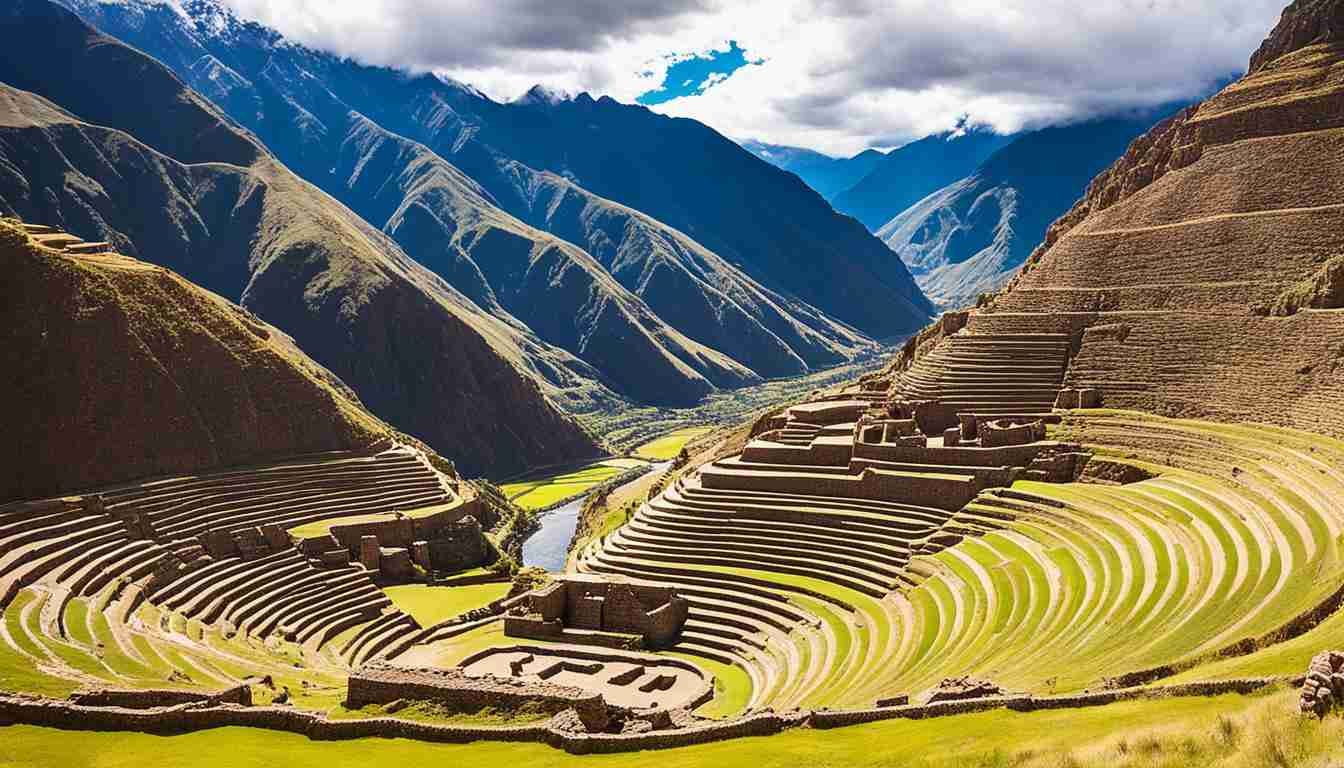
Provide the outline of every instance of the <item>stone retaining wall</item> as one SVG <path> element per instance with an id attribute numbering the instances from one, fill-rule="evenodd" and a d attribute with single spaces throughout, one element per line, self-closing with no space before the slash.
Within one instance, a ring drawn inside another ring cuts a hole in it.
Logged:
<path id="1" fill-rule="evenodd" d="M 252 705 L 251 688 L 245 684 L 215 692 L 195 690 L 155 689 L 95 689 L 78 691 L 70 695 L 69 700 L 71 704 L 94 707 L 111 707 L 133 709 L 149 709 L 193 703 L 204 704 L 237 704 L 245 706 Z"/>
<path id="2" fill-rule="evenodd" d="M 538 681 L 525 682 L 489 676 L 469 677 L 458 667 L 442 669 L 416 669 L 377 664 L 363 667 L 349 675 L 346 705 L 356 709 L 368 704 L 385 704 L 400 699 L 430 700 L 441 703 L 453 710 L 469 713 L 491 708 L 512 710 L 526 705 L 538 706 L 552 714 L 573 708 L 590 732 L 605 729 L 609 719 L 608 707 L 602 696 L 579 688 Z"/>
<path id="3" fill-rule="evenodd" d="M 37 696 L 0 694 L 0 726 L 19 723 L 72 730 L 125 731 L 167 735 L 231 726 L 262 728 L 299 734 L 315 740 L 339 740 L 374 737 L 415 739 L 428 742 L 461 743 L 484 740 L 538 742 L 578 754 L 673 748 L 743 737 L 771 735 L 792 727 L 808 725 L 819 728 L 840 727 L 889 719 L 921 719 L 1005 708 L 1020 712 L 1101 705 L 1135 699 L 1187 696 L 1212 696 L 1230 693 L 1247 694 L 1278 684 L 1300 684 L 1302 678 L 1266 677 L 1114 690 L 1065 696 L 991 698 L 850 711 L 803 711 L 781 715 L 767 710 L 724 722 L 717 722 L 680 729 L 627 735 L 569 733 L 544 724 L 499 727 L 446 725 L 402 720 L 390 717 L 332 721 L 323 715 L 280 706 L 248 707 L 231 704 L 215 705 L 187 704 L 149 709 L 86 706 Z"/>

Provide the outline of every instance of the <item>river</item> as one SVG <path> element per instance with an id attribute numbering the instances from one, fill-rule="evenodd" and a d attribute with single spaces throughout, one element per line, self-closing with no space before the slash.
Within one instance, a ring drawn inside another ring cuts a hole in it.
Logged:
<path id="1" fill-rule="evenodd" d="M 540 567 L 552 572 L 561 572 L 565 569 L 569 546 L 577 527 L 579 513 L 589 494 L 541 514 L 540 519 L 541 528 L 523 543 L 523 565 Z M 661 473 L 671 466 L 671 461 L 652 463 L 650 473 Z M 644 479 L 647 475 L 641 475 L 630 483 Z M 624 488 L 628 483 L 619 487 Z"/>

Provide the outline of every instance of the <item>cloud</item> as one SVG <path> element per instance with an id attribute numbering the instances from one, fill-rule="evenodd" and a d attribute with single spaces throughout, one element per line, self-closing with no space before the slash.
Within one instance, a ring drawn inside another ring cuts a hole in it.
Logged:
<path id="1" fill-rule="evenodd" d="M 734 39 L 753 64 L 654 107 L 660 112 L 699 119 L 726 134 L 841 153 L 894 144 L 953 126 L 961 116 L 1008 131 L 1196 97 L 1219 79 L 1240 71 L 1276 20 L 1285 0 L 964 0 L 958 4 L 929 0 L 598 0 L 224 0 L 243 15 L 257 19 L 302 42 L 373 63 L 435 70 L 472 84 L 499 99 L 513 98 L 539 82 L 560 90 L 604 93 L 626 102 L 664 85 L 669 67 L 688 58 L 724 50 Z"/>

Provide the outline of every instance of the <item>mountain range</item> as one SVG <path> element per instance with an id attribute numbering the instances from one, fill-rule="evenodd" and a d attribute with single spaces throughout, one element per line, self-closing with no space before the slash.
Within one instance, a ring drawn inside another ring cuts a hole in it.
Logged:
<path id="1" fill-rule="evenodd" d="M 874 232 L 894 217 L 931 193 L 969 175 L 996 151 L 1009 143 L 1013 138 L 982 127 L 963 127 L 956 130 L 933 135 L 912 142 L 889 152 L 859 182 L 830 199 L 836 211 L 853 217 Z"/>
<path id="2" fill-rule="evenodd" d="M 1156 118 L 1146 115 L 1095 120 L 1022 133 L 991 155 L 971 173 L 916 202 L 877 229 L 876 234 L 906 263 L 930 299 L 944 308 L 957 308 L 974 303 L 978 295 L 1000 289 L 1024 262 L 1051 224 L 1066 212 L 1093 177 L 1122 154 L 1131 141 L 1144 133 Z"/>
<path id="3" fill-rule="evenodd" d="M 292 337 L 300 348 L 351 388 L 381 418 L 426 441 L 469 473 L 500 473 L 600 452 L 595 439 L 560 409 L 516 363 L 527 352 L 551 354 L 555 371 L 584 370 L 581 363 L 522 330 L 477 310 L 466 296 L 408 256 L 393 240 L 281 164 L 254 136 L 236 125 L 155 60 L 95 30 L 64 9 L 41 0 L 18 0 L 0 10 L 0 38 L 9 54 L 0 61 L 0 212 L 61 228 L 92 240 L 108 240 L 119 251 L 169 268 L 199 286 L 239 304 Z"/>
<path id="4" fill-rule="evenodd" d="M 569 415 L 619 409 L 630 404 L 690 405 L 712 391 L 835 365 L 920 327 L 933 310 L 903 264 L 858 223 L 836 213 L 808 186 L 695 121 L 668 118 L 605 98 L 557 98 L 539 90 L 511 103 L 494 102 L 468 86 L 434 76 L 366 66 L 297 45 L 209 0 L 169 3 L 19 0 L 0 13 L 0 33 L 13 55 L 0 62 L 0 83 L 10 107 L 0 128 L 0 211 L 111 243 L 123 253 L 169 267 L 203 288 L 237 302 L 282 331 L 350 387 L 375 414 L 459 462 L 464 472 L 499 475 L 598 453 L 597 442 Z"/>
<path id="5" fill-rule="evenodd" d="M 838 158 L 810 149 L 773 144 L 752 140 L 742 141 L 742 146 L 756 156 L 782 169 L 792 172 L 828 200 L 850 188 L 867 176 L 884 159 L 885 153 L 872 149 L 867 149 L 851 157 Z"/>
<path id="6" fill-rule="evenodd" d="M 289 42 L 272 30 L 240 18 L 213 0 L 182 3 L 65 1 L 87 21 L 158 58 L 258 137 L 286 165 L 342 202 L 487 313 L 583 361 L 578 375 L 557 375 L 545 361 L 525 360 L 543 389 L 571 411 L 582 412 L 622 400 L 663 405 L 689 405 L 710 391 L 835 365 L 882 339 L 912 333 L 932 310 L 902 264 L 866 231 L 833 212 L 811 189 L 700 124 L 585 94 L 561 99 L 539 88 L 509 104 L 493 101 L 471 87 L 438 77 L 363 65 Z"/>

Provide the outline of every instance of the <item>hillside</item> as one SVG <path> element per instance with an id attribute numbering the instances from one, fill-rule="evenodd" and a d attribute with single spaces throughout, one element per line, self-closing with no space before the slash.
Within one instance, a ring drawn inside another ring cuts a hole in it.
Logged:
<path id="1" fill-rule="evenodd" d="M 210 0 L 185 3 L 183 12 L 164 3 L 66 0 L 84 19 L 157 57 L 262 139 L 281 160 L 396 240 L 406 251 L 503 321 L 520 324 L 591 365 L 604 385 L 637 402 L 688 405 L 714 387 L 735 387 L 767 377 L 795 375 L 843 362 L 871 347 L 872 340 L 910 331 L 930 310 L 899 264 L 886 263 L 876 242 L 846 225 L 796 181 L 779 190 L 780 173 L 767 167 L 752 168 L 761 181 L 737 179 L 727 186 L 720 160 L 656 168 L 667 196 L 653 200 L 639 182 L 656 171 L 639 164 L 673 151 L 639 146 L 618 153 L 620 144 L 646 135 L 660 142 L 682 141 L 680 127 L 639 109 L 603 104 L 595 113 L 576 114 L 575 104 L 598 105 L 585 95 L 572 102 L 533 98 L 500 105 L 457 83 L 358 64 L 290 43 L 268 28 L 242 20 Z M 879 292 L 860 318 L 849 307 L 871 301 L 846 280 L 798 280 L 796 266 L 815 270 L 825 259 L 843 265 L 861 258 L 874 285 L 890 284 L 897 312 L 878 311 Z M 708 204 L 719 188 L 744 185 L 778 201 L 749 228 L 723 219 L 724 206 Z M 736 162 L 751 159 L 739 148 L 700 126 L 686 147 L 699 151 L 703 145 Z M 553 393 L 579 412 L 607 405 L 591 393 L 575 389 Z M 645 365 L 627 366 L 613 352 L 614 339 L 623 339 Z M 796 215 L 785 218 L 774 212 L 788 195 Z M 610 137 L 594 141 L 587 126 L 607 126 Z M 731 240 L 710 240 L 722 225 L 736 231 Z M 837 237 L 854 241 L 841 253 L 829 244 Z M 569 166 L 590 162 L 603 176 Z M 598 145 L 606 150 L 599 158 L 583 154 Z M 563 282 L 549 279 L 558 269 L 566 274 Z M 631 118 L 658 123 L 626 125 Z M 677 183 L 677 174 L 700 173 Z"/>
<path id="2" fill-rule="evenodd" d="M 1080 334 L 1068 375 L 1069 385 L 1100 387 L 1108 404 L 1170 415 L 1273 423 L 1344 436 L 1338 396 L 1344 382 L 1333 362 L 1344 339 L 1344 300 L 1336 284 L 1344 242 L 1344 192 L 1340 164 L 1344 148 L 1344 28 L 1334 23 L 1340 4 L 1295 2 L 1253 59 L 1247 75 L 1198 105 L 1186 109 L 1135 141 L 1118 161 L 1094 180 L 1082 199 L 1050 229 L 1043 243 L 983 320 L 985 326 L 1030 325 Z"/>
<path id="3" fill-rule="evenodd" d="M 974 173 L 927 196 L 880 227 L 875 234 L 900 256 L 931 300 L 946 309 L 972 305 L 979 294 L 997 290 L 1010 278 L 1044 236 L 1049 225 L 1067 211 L 1090 180 L 1124 151 L 1130 141 L 1147 130 L 1152 120 L 1116 118 L 1048 128 L 1021 134 L 988 158 Z"/>
<path id="4" fill-rule="evenodd" d="M 8 364 L 0 383 L 6 405 L 5 480 L 0 487 L 0 500 L 37 497 L 142 477 L 248 463 L 286 455 L 365 448 L 392 430 L 368 412 L 342 382 L 300 351 L 287 336 L 233 304 L 160 267 L 116 254 L 68 255 L 36 243 L 12 220 L 0 220 L 0 263 L 6 276 L 7 297 L 0 312 Z"/>
<path id="5" fill-rule="evenodd" d="M 22 0 L 0 12 L 0 37 L 15 54 L 0 61 L 4 116 L 0 123 L 0 211 L 62 228 L 91 240 L 108 240 L 124 253 L 169 267 L 200 286 L 235 301 L 292 336 L 305 351 L 351 386 L 370 409 L 399 429 L 423 439 L 469 474 L 505 473 L 597 452 L 593 439 L 551 402 L 534 381 L 545 377 L 563 384 L 586 370 L 581 361 L 484 312 L 340 204 L 295 177 L 248 134 L 222 116 L 154 60 L 93 30 L 67 11 L 40 0 Z M 547 366 L 528 375 L 519 371 L 535 360 Z"/>
<path id="6" fill-rule="evenodd" d="M 770 144 L 753 140 L 743 141 L 742 146 L 754 155 L 782 169 L 793 173 L 828 200 L 853 186 L 871 171 L 884 158 L 884 153 L 869 149 L 847 158 L 830 156 L 810 149 Z"/>
<path id="7" fill-rule="evenodd" d="M 1008 144 L 1012 138 L 981 129 L 971 128 L 965 130 L 932 135 L 905 145 L 886 154 L 867 175 L 849 188 L 831 198 L 835 210 L 854 217 L 871 231 L 876 231 L 894 217 L 932 193 L 969 175 L 994 152 Z"/>

